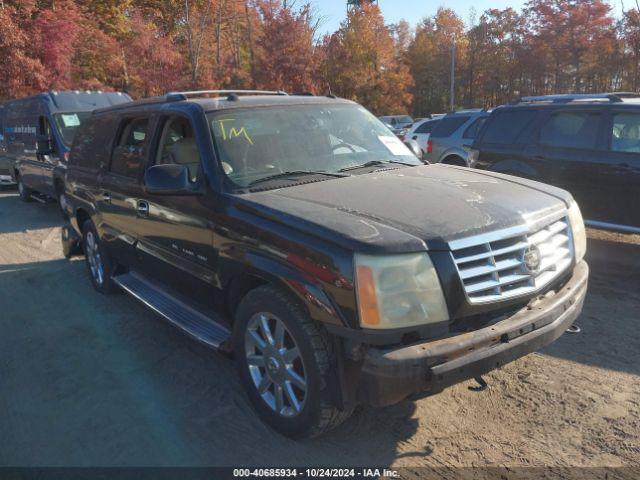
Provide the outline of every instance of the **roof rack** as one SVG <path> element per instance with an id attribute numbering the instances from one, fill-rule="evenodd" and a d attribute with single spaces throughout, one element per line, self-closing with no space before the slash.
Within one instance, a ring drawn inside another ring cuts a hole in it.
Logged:
<path id="1" fill-rule="evenodd" d="M 623 101 L 623 98 L 635 98 L 640 97 L 640 94 L 629 92 L 615 92 L 613 93 L 585 94 L 563 94 L 534 96 L 525 96 L 514 102 L 512 104 L 527 103 L 565 103 L 585 101 L 603 101 L 613 103 L 618 103 Z"/>
<path id="2" fill-rule="evenodd" d="M 252 90 L 241 90 L 212 90 L 190 91 L 171 92 L 166 94 L 166 101 L 178 101 L 187 100 L 188 98 L 201 97 L 205 97 L 209 95 L 289 95 L 283 91 Z"/>

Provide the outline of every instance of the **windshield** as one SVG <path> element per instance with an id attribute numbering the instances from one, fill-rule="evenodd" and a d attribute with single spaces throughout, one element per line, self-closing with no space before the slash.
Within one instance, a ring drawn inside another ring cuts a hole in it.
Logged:
<path id="1" fill-rule="evenodd" d="M 70 112 L 68 113 L 53 114 L 57 129 L 61 136 L 64 144 L 68 147 L 71 146 L 75 134 L 82 121 L 88 117 L 92 112 Z"/>
<path id="2" fill-rule="evenodd" d="M 415 165 L 422 164 L 393 133 L 363 107 L 355 105 L 297 105 L 235 110 L 209 113 L 208 118 L 218 153 L 224 171 L 237 186 L 246 187 L 268 177 L 274 177 L 287 172 L 318 172 L 335 173 L 374 162 L 393 162 Z"/>
<path id="3" fill-rule="evenodd" d="M 414 122 L 412 118 L 409 116 L 400 116 L 395 118 L 397 118 L 397 123 L 404 124 L 411 124 Z"/>

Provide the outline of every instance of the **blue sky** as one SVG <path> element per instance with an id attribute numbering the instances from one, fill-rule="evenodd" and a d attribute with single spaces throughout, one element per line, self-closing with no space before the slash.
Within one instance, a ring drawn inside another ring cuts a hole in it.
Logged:
<path id="1" fill-rule="evenodd" d="M 394 23 L 404 18 L 414 25 L 426 16 L 435 14 L 439 6 L 445 5 L 454 10 L 467 23 L 469 19 L 471 8 L 474 7 L 478 15 L 489 8 L 497 8 L 501 9 L 510 6 L 519 11 L 525 3 L 523 0 L 451 0 L 445 3 L 439 0 L 379 0 L 379 5 L 387 23 Z M 312 0 L 320 14 L 327 18 L 322 26 L 321 33 L 330 33 L 336 30 L 346 15 L 346 0 Z M 610 4 L 615 5 L 614 12 L 618 12 L 620 8 L 620 0 L 610 0 Z"/>

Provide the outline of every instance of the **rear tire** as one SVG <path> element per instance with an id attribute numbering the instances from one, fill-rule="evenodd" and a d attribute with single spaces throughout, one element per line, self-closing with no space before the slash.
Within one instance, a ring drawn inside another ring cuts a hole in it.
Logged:
<path id="1" fill-rule="evenodd" d="M 335 356 L 331 339 L 325 330 L 311 319 L 301 306 L 284 291 L 272 285 L 266 285 L 257 288 L 248 293 L 241 302 L 237 310 L 235 326 L 235 356 L 240 375 L 252 405 L 263 421 L 280 433 L 290 438 L 304 438 L 317 436 L 337 426 L 351 415 L 352 410 L 341 411 L 331 401 L 329 385 L 336 385 L 335 372 Z"/>
<path id="2" fill-rule="evenodd" d="M 110 256 L 102 243 L 95 227 L 91 220 L 86 220 L 82 226 L 83 236 L 83 247 L 85 254 L 85 259 L 92 283 L 95 289 L 102 294 L 113 294 L 117 289 L 112 279 L 114 265 Z"/>
<path id="3" fill-rule="evenodd" d="M 31 196 L 32 192 L 32 190 L 26 186 L 22 180 L 21 175 L 18 174 L 16 179 L 18 192 L 21 200 L 25 202 L 31 202 L 32 200 Z"/>

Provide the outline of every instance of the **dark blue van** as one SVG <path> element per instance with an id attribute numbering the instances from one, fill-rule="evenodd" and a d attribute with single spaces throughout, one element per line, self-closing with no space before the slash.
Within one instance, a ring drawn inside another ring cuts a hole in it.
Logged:
<path id="1" fill-rule="evenodd" d="M 129 95 L 119 92 L 83 91 L 52 91 L 4 103 L 4 133 L 8 158 L 12 165 L 11 173 L 18 186 L 18 190 L 22 199 L 27 202 L 33 198 L 39 199 L 45 196 L 52 197 L 58 200 L 64 213 L 64 174 L 69 151 L 76 131 L 84 119 L 88 117 L 94 109 L 111 106 L 131 101 Z"/>

